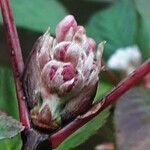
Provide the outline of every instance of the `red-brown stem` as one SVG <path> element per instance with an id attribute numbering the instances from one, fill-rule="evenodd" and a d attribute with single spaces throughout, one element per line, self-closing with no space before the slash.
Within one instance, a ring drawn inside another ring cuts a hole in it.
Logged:
<path id="1" fill-rule="evenodd" d="M 74 132 L 79 128 L 92 119 L 99 113 L 104 109 L 109 106 L 109 105 L 113 103 L 122 95 L 134 85 L 140 80 L 147 74 L 150 72 L 150 59 L 147 61 L 142 65 L 135 71 L 118 84 L 116 87 L 103 98 L 102 99 L 99 103 L 95 104 L 91 109 L 94 109 L 97 105 L 99 108 L 95 113 L 87 117 L 80 119 L 78 119 L 78 118 L 74 120 L 70 123 L 50 136 L 49 139 L 52 144 L 52 148 L 55 148 L 61 143 L 70 135 Z"/>
<path id="2" fill-rule="evenodd" d="M 16 89 L 17 97 L 18 101 L 19 111 L 20 120 L 25 127 L 29 127 L 30 126 L 30 122 L 29 122 L 27 109 L 24 100 L 24 95 L 22 87 L 21 77 L 23 72 L 24 67 L 24 63 L 23 62 L 21 50 L 17 33 L 16 28 L 13 17 L 11 9 L 9 4 L 9 0 L 0 0 L 2 16 L 3 16 L 4 29 L 7 41 L 10 54 L 11 58 L 11 62 L 13 70 L 13 74 L 14 76 Z"/>

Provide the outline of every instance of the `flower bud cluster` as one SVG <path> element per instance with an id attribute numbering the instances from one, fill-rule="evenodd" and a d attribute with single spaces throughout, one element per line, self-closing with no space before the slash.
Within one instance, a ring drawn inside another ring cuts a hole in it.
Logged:
<path id="1" fill-rule="evenodd" d="M 36 54 L 36 61 L 40 74 L 40 85 L 38 88 L 38 92 L 40 92 L 41 100 L 35 106 L 31 111 L 31 118 L 34 124 L 40 127 L 49 128 L 53 129 L 59 127 L 61 123 L 61 118 L 60 114 L 65 105 L 75 97 L 78 96 L 85 87 L 91 87 L 96 85 L 99 79 L 99 75 L 101 67 L 101 58 L 104 46 L 104 42 L 100 43 L 96 52 L 96 45 L 95 41 L 91 38 L 87 37 L 86 32 L 83 26 L 78 26 L 76 21 L 72 15 L 68 15 L 57 25 L 56 30 L 56 39 L 49 34 L 49 30 L 39 39 L 41 44 Z"/>

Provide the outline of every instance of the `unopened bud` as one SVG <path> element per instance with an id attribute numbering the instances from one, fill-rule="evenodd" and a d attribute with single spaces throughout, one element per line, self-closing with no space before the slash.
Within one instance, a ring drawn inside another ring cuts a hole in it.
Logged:
<path id="1" fill-rule="evenodd" d="M 76 21 L 73 16 L 69 15 L 62 20 L 56 27 L 56 38 L 51 37 L 48 32 L 41 36 L 29 58 L 24 74 L 24 87 L 29 107 L 30 105 L 30 111 L 32 122 L 37 126 L 41 128 L 51 129 L 55 129 L 61 126 L 61 122 L 64 121 L 65 122 L 85 112 L 92 104 L 93 98 L 94 98 L 101 68 L 101 58 L 104 46 L 104 42 L 100 43 L 97 51 L 95 50 L 96 46 L 95 41 L 91 38 L 87 37 L 85 29 L 81 26 L 77 26 Z"/>

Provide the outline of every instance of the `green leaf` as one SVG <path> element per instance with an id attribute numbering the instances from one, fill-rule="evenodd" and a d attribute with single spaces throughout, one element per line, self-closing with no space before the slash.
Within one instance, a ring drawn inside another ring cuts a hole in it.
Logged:
<path id="1" fill-rule="evenodd" d="M 21 146 L 22 146 L 20 135 L 18 135 L 12 138 L 13 139 L 8 139 L 0 140 L 0 149 L 5 150 L 21 150 Z"/>
<path id="2" fill-rule="evenodd" d="M 5 112 L 9 115 L 13 116 L 16 119 L 18 119 L 18 112 L 17 101 L 15 91 L 14 81 L 12 77 L 12 73 L 11 73 L 10 69 L 9 69 L 5 67 L 1 67 L 0 65 L 0 110 L 4 111 Z"/>
<path id="3" fill-rule="evenodd" d="M 115 0 L 82 0 L 85 1 L 98 2 L 106 2 L 104 3 L 109 2 L 113 2 Z"/>
<path id="4" fill-rule="evenodd" d="M 122 150 L 126 150 L 130 149 L 134 150 L 148 150 L 150 145 L 149 139 L 150 141 L 150 107 L 150 89 L 147 88 L 137 87 L 130 90 L 120 98 L 116 106 L 115 113 L 115 119 L 116 127 L 117 139 L 118 149 Z"/>
<path id="5" fill-rule="evenodd" d="M 94 38 L 98 43 L 101 41 L 105 40 L 107 42 L 106 45 L 104 52 L 104 55 L 107 60 L 109 57 L 117 48 L 124 47 L 131 45 L 133 45 L 135 42 L 136 33 L 137 29 L 137 18 L 136 11 L 133 4 L 133 1 L 129 0 L 119 0 L 112 6 L 106 9 L 102 10 L 99 11 L 92 16 L 88 24 L 87 25 L 87 30 L 90 36 Z"/>
<path id="6" fill-rule="evenodd" d="M 75 132 L 64 141 L 57 149 L 58 150 L 69 150 L 79 145 L 84 142 L 91 136 L 96 133 L 97 130 L 101 127 L 103 126 L 106 121 L 106 120 L 109 115 L 109 109 L 106 109 L 93 119 L 82 127 Z"/>
<path id="7" fill-rule="evenodd" d="M 20 122 L 16 120 L 11 117 L 4 115 L 0 115 L 0 140 L 3 139 L 7 138 L 11 138 L 15 136 L 19 133 L 24 130 L 24 128 Z"/>
<path id="8" fill-rule="evenodd" d="M 149 0 L 135 0 L 136 7 L 138 12 L 140 16 L 139 23 L 139 36 L 138 34 L 139 45 L 142 50 L 143 52 L 144 50 L 144 56 L 145 60 L 147 58 L 149 58 L 150 54 L 150 14 L 149 10 L 150 2 Z"/>
<path id="9" fill-rule="evenodd" d="M 100 81 L 98 85 L 96 95 L 94 101 L 94 102 L 100 100 L 101 97 L 104 96 L 105 93 L 109 91 L 110 91 L 113 86 L 113 85 L 104 81 Z"/>
<path id="10" fill-rule="evenodd" d="M 10 69 L 0 66 L 0 110 L 4 111 L 5 112 L 9 115 L 15 117 L 13 118 L 18 119 L 18 110 L 16 97 L 15 90 L 14 82 L 12 77 L 12 73 L 11 73 Z M 20 150 L 21 148 L 21 140 L 20 135 L 17 135 L 17 136 L 11 139 L 8 139 L 0 141 L 0 149 L 7 150 Z"/>
<path id="11" fill-rule="evenodd" d="M 15 21 L 17 25 L 18 26 L 32 30 L 40 32 L 46 31 L 49 26 L 50 26 L 51 29 L 51 33 L 54 34 L 56 24 L 66 15 L 66 11 L 61 3 L 57 0 L 26 0 L 22 1 L 18 0 L 11 0 L 11 3 Z"/>

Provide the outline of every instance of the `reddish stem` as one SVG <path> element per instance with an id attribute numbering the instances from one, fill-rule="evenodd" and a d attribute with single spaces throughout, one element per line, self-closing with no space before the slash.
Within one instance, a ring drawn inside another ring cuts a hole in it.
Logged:
<path id="1" fill-rule="evenodd" d="M 150 72 L 150 59 L 147 61 L 142 65 L 135 71 L 118 84 L 116 87 L 103 98 L 102 99 L 99 103 L 95 104 L 88 112 L 93 112 L 94 109 L 96 111 L 90 115 L 87 115 L 87 117 L 85 113 L 85 117 L 79 118 L 78 118 L 74 120 L 70 123 L 50 136 L 49 139 L 52 144 L 52 148 L 55 148 L 62 142 L 70 135 L 86 123 L 92 119 L 99 113 L 104 109 L 114 102 L 130 88 L 142 79 L 142 77 L 143 77 Z"/>
<path id="2" fill-rule="evenodd" d="M 24 99 L 24 95 L 22 87 L 21 77 L 23 72 L 24 67 L 24 63 L 23 62 L 21 50 L 17 33 L 16 28 L 13 17 L 11 9 L 9 4 L 9 0 L 0 0 L 2 16 L 3 16 L 4 29 L 7 41 L 10 54 L 11 58 L 11 62 L 13 70 L 13 74 L 14 76 L 16 89 L 17 97 L 18 101 L 19 111 L 20 120 L 25 127 L 29 127 L 30 126 L 30 122 L 29 122 L 27 110 Z"/>

